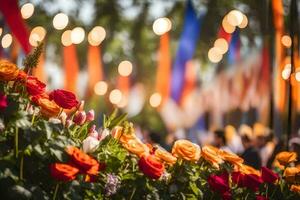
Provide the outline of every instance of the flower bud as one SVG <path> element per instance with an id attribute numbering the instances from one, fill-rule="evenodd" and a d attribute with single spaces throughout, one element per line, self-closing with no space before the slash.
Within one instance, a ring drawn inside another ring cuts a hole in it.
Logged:
<path id="1" fill-rule="evenodd" d="M 94 110 L 93 109 L 89 111 L 88 112 L 86 116 L 86 122 L 90 122 L 94 120 L 95 116 Z"/>
<path id="2" fill-rule="evenodd" d="M 99 141 L 101 141 L 105 139 L 109 134 L 110 136 L 110 132 L 109 129 L 103 129 L 105 130 L 101 129 L 99 131 L 99 136 L 98 137 Z"/>
<path id="3" fill-rule="evenodd" d="M 85 123 L 86 119 L 86 115 L 85 111 L 80 111 L 78 112 L 74 115 L 73 122 L 78 125 L 83 125 Z"/>
<path id="4" fill-rule="evenodd" d="M 69 119 L 67 121 L 66 119 L 65 127 L 68 128 L 73 124 L 73 121 Z"/>
<path id="5" fill-rule="evenodd" d="M 89 136 L 87 138 L 83 140 L 83 151 L 86 153 L 93 153 L 97 148 L 99 144 L 99 142 L 96 138 Z"/>
<path id="6" fill-rule="evenodd" d="M 98 139 L 99 134 L 98 133 L 96 130 L 96 125 L 92 125 L 92 126 L 89 130 L 89 136 L 93 137 L 97 139 Z"/>
<path id="7" fill-rule="evenodd" d="M 60 115 L 59 118 L 64 126 L 66 123 L 67 118 L 67 114 L 63 111 Z"/>

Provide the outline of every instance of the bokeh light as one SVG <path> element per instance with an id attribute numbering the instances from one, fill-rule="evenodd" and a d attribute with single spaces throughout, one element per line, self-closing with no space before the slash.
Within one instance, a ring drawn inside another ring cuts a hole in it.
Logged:
<path id="1" fill-rule="evenodd" d="M 60 30 L 64 29 L 68 24 L 69 20 L 68 16 L 66 14 L 62 13 L 58 13 L 58 15 L 57 13 L 53 19 L 53 25 L 55 29 Z"/>
<path id="2" fill-rule="evenodd" d="M 291 72 L 291 64 L 286 64 L 283 70 L 281 76 L 282 74 L 282 78 L 285 80 L 288 80 L 290 78 Z"/>
<path id="3" fill-rule="evenodd" d="M 80 44 L 84 39 L 85 35 L 85 33 L 84 29 L 80 27 L 77 27 L 73 29 L 71 33 L 71 39 L 72 43 L 76 44 Z"/>
<path id="4" fill-rule="evenodd" d="M 106 32 L 104 28 L 100 26 L 98 26 L 94 27 L 89 33 L 88 36 L 88 40 L 89 44 L 93 46 L 97 46 L 101 44 L 101 42 L 105 39 L 106 35 Z"/>
<path id="5" fill-rule="evenodd" d="M 95 94 L 99 95 L 103 95 L 106 94 L 108 87 L 107 83 L 103 81 L 100 81 L 96 83 L 94 87 L 94 90 Z"/>
<path id="6" fill-rule="evenodd" d="M 150 98 L 149 101 L 150 105 L 155 108 L 156 107 L 157 107 L 161 104 L 162 98 L 160 94 L 158 93 L 153 93 Z"/>
<path id="7" fill-rule="evenodd" d="M 218 38 L 214 43 L 214 47 L 217 47 L 219 50 L 221 54 L 225 54 L 228 50 L 228 45 L 227 41 L 223 38 Z"/>
<path id="8" fill-rule="evenodd" d="M 230 25 L 234 26 L 238 26 L 242 23 L 243 19 L 243 13 L 238 10 L 234 10 L 230 11 L 227 15 L 227 20 Z"/>
<path id="9" fill-rule="evenodd" d="M 23 19 L 27 19 L 31 17 L 33 15 L 34 11 L 34 5 L 31 3 L 28 3 L 24 4 L 21 8 L 21 14 Z"/>
<path id="10" fill-rule="evenodd" d="M 121 102 L 122 98 L 122 94 L 120 90 L 116 89 L 115 89 L 111 91 L 109 97 L 110 102 L 113 104 L 119 104 Z"/>
<path id="11" fill-rule="evenodd" d="M 223 56 L 219 49 L 216 47 L 211 48 L 208 52 L 208 57 L 211 62 L 216 63 L 220 62 L 222 60 Z"/>
<path id="12" fill-rule="evenodd" d="M 10 47 L 11 43 L 12 45 L 12 35 L 8 33 L 9 34 L 5 34 L 2 39 L 1 42 L 3 48 L 7 48 Z"/>
<path id="13" fill-rule="evenodd" d="M 129 76 L 132 72 L 133 67 L 131 62 L 126 60 L 124 61 L 123 61 L 119 64 L 118 69 L 119 74 L 122 76 Z"/>
<path id="14" fill-rule="evenodd" d="M 71 30 L 68 30 L 64 31 L 61 37 L 61 41 L 64 46 L 70 46 L 72 44 L 71 35 L 72 31 Z"/>
<path id="15" fill-rule="evenodd" d="M 1 36 L 3 32 L 3 28 L 0 27 L 0 36 Z"/>
<path id="16" fill-rule="evenodd" d="M 128 104 L 128 98 L 126 98 L 123 94 L 121 101 L 116 105 L 120 108 L 125 108 Z"/>
<path id="17" fill-rule="evenodd" d="M 284 35 L 281 39 L 281 43 L 286 47 L 288 48 L 291 47 L 292 43 L 291 37 L 288 35 Z"/>
<path id="18" fill-rule="evenodd" d="M 227 19 L 227 15 L 223 18 L 222 22 L 222 26 L 225 32 L 229 33 L 233 33 L 235 31 L 236 27 L 231 25 L 228 21 Z"/>
<path id="19" fill-rule="evenodd" d="M 156 35 L 162 35 L 167 32 L 171 30 L 172 26 L 172 25 L 171 21 L 167 18 L 163 17 L 164 18 L 159 18 L 154 21 L 153 26 L 153 30 Z"/>
<path id="20" fill-rule="evenodd" d="M 243 14 L 243 19 L 241 23 L 241 24 L 238 25 L 239 28 L 245 28 L 248 24 L 248 20 L 247 16 Z"/>
<path id="21" fill-rule="evenodd" d="M 300 81 L 300 70 L 297 70 L 295 74 L 295 78 L 299 83 Z"/>
<path id="22" fill-rule="evenodd" d="M 46 30 L 42 27 L 40 26 L 36 26 L 38 27 L 33 28 L 30 34 L 29 41 L 29 43 L 33 46 L 37 46 L 39 42 L 42 42 L 40 41 L 44 40 L 46 34 Z"/>

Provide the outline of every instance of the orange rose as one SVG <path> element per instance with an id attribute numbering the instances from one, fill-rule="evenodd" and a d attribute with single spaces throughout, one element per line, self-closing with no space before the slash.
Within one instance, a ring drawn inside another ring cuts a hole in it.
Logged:
<path id="1" fill-rule="evenodd" d="M 214 167 L 219 168 L 219 164 L 223 163 L 223 160 L 222 159 L 218 154 L 219 149 L 218 149 L 215 147 L 208 145 L 203 147 L 201 153 L 201 157 L 213 165 Z"/>
<path id="2" fill-rule="evenodd" d="M 283 174 L 287 182 L 295 182 L 297 174 L 298 176 L 300 172 L 300 170 L 296 167 L 287 167 L 284 172 Z"/>
<path id="3" fill-rule="evenodd" d="M 228 162 L 236 166 L 240 166 L 244 161 L 242 158 L 233 153 L 230 153 L 223 150 L 219 150 L 218 153 L 218 154 L 223 160 Z"/>
<path id="4" fill-rule="evenodd" d="M 58 115 L 60 111 L 60 107 L 54 102 L 49 100 L 50 99 L 45 98 L 41 98 L 37 100 L 39 101 L 37 102 L 41 109 L 41 114 L 45 117 L 49 117 L 47 118 L 54 117 L 58 116 Z"/>
<path id="5" fill-rule="evenodd" d="M 291 191 L 299 193 L 300 191 L 300 185 L 291 185 L 290 189 Z"/>
<path id="6" fill-rule="evenodd" d="M 138 156 L 139 157 L 140 157 L 144 154 L 149 154 L 149 150 L 150 151 L 148 146 L 141 142 L 138 138 L 134 138 L 134 139 L 127 140 L 126 142 L 122 142 L 122 146 L 130 152 Z"/>
<path id="7" fill-rule="evenodd" d="M 176 157 L 182 158 L 189 161 L 198 161 L 200 157 L 200 148 L 198 145 L 191 142 L 187 140 L 183 140 L 183 139 L 181 140 L 177 140 L 174 145 L 172 149 L 172 154 Z"/>
<path id="8" fill-rule="evenodd" d="M 244 174 L 254 174 L 258 176 L 261 176 L 261 172 L 257 170 L 250 166 L 243 164 L 242 163 L 239 167 L 239 171 Z"/>
<path id="9" fill-rule="evenodd" d="M 165 162 L 166 164 L 171 165 L 175 164 L 177 160 L 177 158 L 175 157 L 170 153 L 162 148 L 157 148 L 159 149 L 156 149 L 154 154 L 161 162 Z"/>
<path id="10" fill-rule="evenodd" d="M 283 151 L 285 152 L 281 152 L 276 155 L 276 160 L 278 160 L 278 162 L 282 165 L 286 166 L 288 164 L 297 160 L 297 154 L 295 152 L 291 152 Z"/>
<path id="11" fill-rule="evenodd" d="M 116 126 L 118 127 L 113 128 L 112 132 L 112 136 L 116 139 L 118 139 L 122 144 L 124 143 L 128 143 L 129 140 L 136 139 L 136 136 L 133 131 L 131 132 L 126 133 L 124 132 L 124 128 L 120 126 Z"/>
<path id="12" fill-rule="evenodd" d="M 14 64 L 6 60 L 0 60 L 0 80 L 9 81 L 14 80 L 18 75 L 19 70 L 17 66 Z"/>

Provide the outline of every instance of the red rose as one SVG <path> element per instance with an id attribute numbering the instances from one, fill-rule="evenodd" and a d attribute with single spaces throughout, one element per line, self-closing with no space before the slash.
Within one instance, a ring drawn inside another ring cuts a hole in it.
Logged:
<path id="1" fill-rule="evenodd" d="M 138 163 L 139 167 L 139 168 L 144 174 L 150 178 L 155 179 L 159 179 L 162 174 L 163 174 L 164 170 L 164 165 L 156 159 L 156 157 L 152 155 L 143 155 L 140 159 Z"/>
<path id="2" fill-rule="evenodd" d="M 98 170 L 99 168 L 99 163 L 97 161 L 87 154 L 86 154 L 79 149 L 75 147 L 68 147 L 67 150 L 67 152 L 71 157 L 72 162 L 77 166 L 85 173 L 87 173 L 90 169 L 95 175 L 95 169 Z M 94 167 L 97 166 L 98 166 L 98 167 Z"/>
<path id="3" fill-rule="evenodd" d="M 228 182 L 228 174 L 226 173 L 224 173 L 220 175 L 210 175 L 208 178 L 208 183 L 210 187 L 212 190 L 220 193 L 224 193 L 229 191 L 230 190 Z"/>
<path id="4" fill-rule="evenodd" d="M 45 91 L 46 86 L 43 82 L 39 81 L 36 77 L 32 76 L 28 76 L 27 78 L 26 85 L 27 92 L 32 96 L 39 95 L 43 94 Z"/>
<path id="5" fill-rule="evenodd" d="M 17 77 L 17 81 L 22 81 L 26 80 L 27 74 L 27 73 L 21 70 L 20 70 Z"/>
<path id="6" fill-rule="evenodd" d="M 5 109 L 7 106 L 8 105 L 7 98 L 5 95 L 0 93 L 0 110 L 3 109 Z"/>
<path id="7" fill-rule="evenodd" d="M 245 187 L 244 182 L 244 177 L 245 175 L 240 172 L 232 172 L 231 177 L 232 175 L 232 182 L 236 184 L 240 187 Z"/>
<path id="8" fill-rule="evenodd" d="M 245 187 L 246 187 L 254 191 L 257 191 L 260 185 L 261 184 L 263 183 L 262 179 L 260 179 L 262 178 L 254 174 L 247 174 L 245 175 L 244 176 L 244 183 Z"/>
<path id="9" fill-rule="evenodd" d="M 61 107 L 65 109 L 70 109 L 77 106 L 79 102 L 77 100 L 75 95 L 71 92 L 63 90 L 57 89 L 59 90 L 56 90 L 52 91 L 49 95 L 50 100 L 54 100 L 55 103 Z"/>
<path id="10" fill-rule="evenodd" d="M 256 200 L 268 200 L 270 199 L 264 196 L 258 195 L 256 196 Z"/>
<path id="11" fill-rule="evenodd" d="M 271 170 L 265 167 L 262 167 L 261 169 L 262 173 L 261 177 L 264 182 L 269 183 L 273 183 L 279 178 L 278 174 L 275 173 Z"/>
<path id="12" fill-rule="evenodd" d="M 228 191 L 224 193 L 220 196 L 222 196 L 222 200 L 231 200 L 232 198 L 232 196 L 230 192 Z"/>
<path id="13" fill-rule="evenodd" d="M 59 163 L 55 163 L 50 165 L 50 172 L 52 177 L 58 181 L 62 181 L 66 182 L 67 181 L 74 180 L 76 178 L 76 174 L 80 171 L 77 168 L 67 164 Z"/>

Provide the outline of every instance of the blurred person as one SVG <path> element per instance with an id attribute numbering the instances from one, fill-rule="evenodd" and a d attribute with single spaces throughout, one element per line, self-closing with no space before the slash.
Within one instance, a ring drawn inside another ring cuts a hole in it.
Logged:
<path id="1" fill-rule="evenodd" d="M 261 167 L 261 159 L 258 150 L 254 147 L 255 138 L 252 131 L 251 127 L 250 127 L 246 125 L 241 125 L 240 129 L 239 127 L 239 132 L 244 149 L 244 151 L 241 155 L 241 156 L 244 160 L 244 163 L 257 169 L 260 169 Z"/>
<path id="2" fill-rule="evenodd" d="M 237 133 L 236 129 L 231 125 L 227 125 L 225 128 L 225 136 L 228 146 L 233 153 L 239 154 L 243 152 L 243 147 L 240 136 Z"/>
<path id="3" fill-rule="evenodd" d="M 300 156 L 300 137 L 293 137 L 295 138 L 291 138 L 289 141 L 289 147 L 290 151 L 293 151 L 297 153 L 298 157 Z M 298 158 L 297 161 L 296 160 L 295 165 L 300 165 L 300 162 Z"/>
<path id="4" fill-rule="evenodd" d="M 218 129 L 214 131 L 214 135 L 213 146 L 214 146 L 220 149 L 230 152 L 233 152 L 230 149 L 227 145 L 227 143 L 224 130 L 220 129 Z"/>

